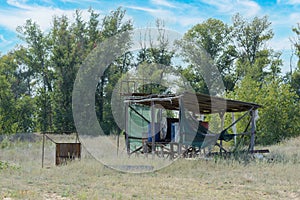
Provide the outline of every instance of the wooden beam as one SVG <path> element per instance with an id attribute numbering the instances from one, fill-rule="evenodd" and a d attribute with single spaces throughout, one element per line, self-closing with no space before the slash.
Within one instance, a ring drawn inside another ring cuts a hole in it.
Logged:
<path id="1" fill-rule="evenodd" d="M 129 119 L 128 115 L 128 111 L 129 103 L 126 102 L 125 105 L 125 134 L 126 144 L 127 150 L 127 154 L 130 155 L 130 144 L 128 132 L 129 131 L 128 126 Z"/>
<path id="2" fill-rule="evenodd" d="M 151 101 L 151 130 L 152 146 L 152 155 L 154 158 L 155 152 L 155 106 L 154 101 Z"/>
<path id="3" fill-rule="evenodd" d="M 235 123 L 232 127 L 233 134 L 235 134 L 234 139 L 234 146 L 236 146 L 236 136 L 237 132 L 236 125 Z M 231 113 L 232 117 L 232 123 L 236 122 L 235 121 L 235 117 L 234 112 Z"/>
<path id="4" fill-rule="evenodd" d="M 42 169 L 44 165 L 44 153 L 45 139 L 45 133 L 43 133 L 43 137 L 42 150 Z"/>
<path id="5" fill-rule="evenodd" d="M 250 145 L 250 149 L 249 147 L 250 152 L 253 152 L 254 151 L 255 139 L 256 128 L 255 115 L 255 110 L 252 110 L 251 113 L 251 134 Z"/>
<path id="6" fill-rule="evenodd" d="M 219 116 L 221 120 L 221 129 L 223 132 L 224 127 L 224 123 L 225 121 L 224 117 L 225 113 L 224 112 L 220 112 L 222 113 L 219 113 Z M 222 146 L 222 140 L 220 140 L 220 144 L 219 145 L 220 149 L 220 153 L 222 153 L 222 149 L 223 151 L 224 149 Z M 226 153 L 226 150 L 225 151 Z"/>

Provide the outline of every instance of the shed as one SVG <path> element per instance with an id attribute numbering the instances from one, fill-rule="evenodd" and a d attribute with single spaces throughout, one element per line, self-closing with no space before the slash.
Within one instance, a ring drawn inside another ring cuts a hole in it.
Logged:
<path id="1" fill-rule="evenodd" d="M 181 94 L 167 94 L 163 95 L 134 93 L 126 95 L 125 102 L 125 132 L 127 151 L 128 155 L 136 152 L 158 154 L 162 155 L 166 153 L 172 157 L 181 156 L 192 149 L 198 151 L 203 148 L 216 145 L 220 148 L 220 152 L 227 152 L 222 145 L 222 141 L 228 141 L 238 136 L 250 135 L 249 152 L 254 152 L 256 124 L 255 123 L 256 110 L 262 106 L 254 103 L 228 99 L 199 93 L 185 92 Z M 212 133 L 208 128 L 207 124 L 192 117 L 195 114 L 211 114 L 218 113 L 222 119 L 226 112 L 245 112 L 242 116 L 231 124 L 230 126 L 224 129 L 224 120 L 222 120 L 222 130 L 220 133 Z M 226 131 L 246 116 L 250 116 L 249 124 L 243 133 L 235 134 L 230 134 Z M 179 116 L 176 118 L 168 118 L 166 127 L 161 124 L 162 120 L 160 111 L 161 109 L 179 111 Z M 171 138 L 175 128 L 177 124 L 177 139 Z M 159 138 L 164 130 L 167 137 L 163 138 Z M 137 122 L 144 124 L 141 129 Z M 140 145 L 131 145 L 139 141 Z"/>

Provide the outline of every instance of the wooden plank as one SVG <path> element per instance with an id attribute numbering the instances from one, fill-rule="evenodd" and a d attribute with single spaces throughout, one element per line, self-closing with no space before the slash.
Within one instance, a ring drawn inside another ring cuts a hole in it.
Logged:
<path id="1" fill-rule="evenodd" d="M 154 101 L 151 101 L 151 130 L 152 146 L 152 154 L 154 157 L 155 153 L 155 106 Z"/>
<path id="2" fill-rule="evenodd" d="M 251 112 L 251 132 L 250 145 L 250 149 L 249 147 L 250 152 L 254 151 L 255 139 L 255 131 L 256 133 L 255 126 L 256 128 L 255 119 L 255 112 L 253 109 Z"/>
<path id="3" fill-rule="evenodd" d="M 42 169 L 44 165 L 44 153 L 45 139 L 45 133 L 43 133 L 43 137 L 42 150 Z"/>
<path id="4" fill-rule="evenodd" d="M 267 149 L 263 149 L 261 150 L 255 150 L 249 152 L 251 153 L 269 153 L 271 152 Z"/>
<path id="5" fill-rule="evenodd" d="M 58 165 L 60 164 L 59 151 L 60 153 L 60 145 L 58 144 L 56 144 L 56 159 L 55 164 Z"/>
<path id="6" fill-rule="evenodd" d="M 60 165 L 67 161 L 68 160 L 73 160 L 77 158 L 80 159 L 81 157 L 81 143 L 56 143 L 56 165 Z"/>
<path id="7" fill-rule="evenodd" d="M 128 114 L 129 116 L 128 111 L 129 103 L 125 103 L 125 138 L 126 142 L 127 154 L 130 155 L 130 144 L 128 136 L 129 132 L 127 131 L 129 131 L 128 127 L 129 119 Z"/>

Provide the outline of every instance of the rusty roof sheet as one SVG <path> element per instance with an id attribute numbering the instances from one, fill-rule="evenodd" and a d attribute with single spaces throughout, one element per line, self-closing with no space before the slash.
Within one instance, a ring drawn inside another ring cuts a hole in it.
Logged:
<path id="1" fill-rule="evenodd" d="M 127 96 L 127 100 L 128 102 L 150 106 L 151 106 L 152 101 L 156 106 L 159 105 L 168 110 L 179 110 L 181 105 L 186 109 L 195 113 L 208 114 L 216 113 L 233 112 L 240 112 L 247 111 L 251 109 L 256 109 L 263 106 L 258 104 L 229 99 L 197 93 L 186 92 L 179 95 L 170 94 L 166 95 L 150 95 L 135 93 Z"/>

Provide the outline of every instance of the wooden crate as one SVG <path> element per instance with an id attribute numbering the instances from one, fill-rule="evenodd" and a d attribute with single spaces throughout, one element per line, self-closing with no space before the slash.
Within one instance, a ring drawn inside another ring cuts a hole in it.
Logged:
<path id="1" fill-rule="evenodd" d="M 81 157 L 81 143 L 56 143 L 56 157 L 55 164 L 57 165 L 66 164 L 67 162 L 68 161 L 78 159 L 82 158 Z"/>

